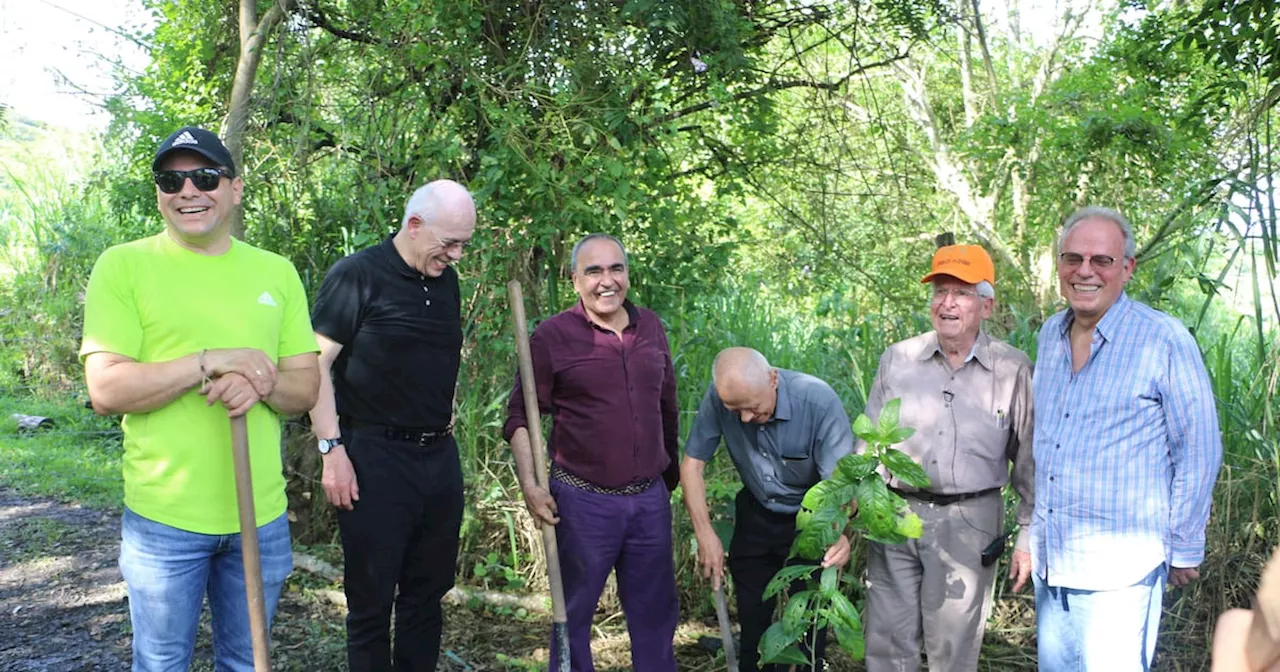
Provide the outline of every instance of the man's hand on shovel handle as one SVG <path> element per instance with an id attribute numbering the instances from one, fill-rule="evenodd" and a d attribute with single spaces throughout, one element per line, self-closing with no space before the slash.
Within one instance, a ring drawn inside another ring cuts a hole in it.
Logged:
<path id="1" fill-rule="evenodd" d="M 697 536 L 699 563 L 702 570 L 703 578 L 711 581 L 713 590 L 717 590 L 721 587 L 724 563 L 724 552 L 722 542 L 714 532 Z"/>
<path id="2" fill-rule="evenodd" d="M 547 489 L 537 485 L 531 485 L 523 489 L 526 507 L 537 522 L 555 525 L 559 522 L 558 509 L 554 499 Z"/>

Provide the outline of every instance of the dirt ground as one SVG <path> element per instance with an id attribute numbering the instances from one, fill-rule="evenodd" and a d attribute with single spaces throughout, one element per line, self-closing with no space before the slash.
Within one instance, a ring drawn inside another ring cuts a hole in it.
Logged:
<path id="1" fill-rule="evenodd" d="M 130 658 L 130 630 L 126 589 L 116 564 L 119 547 L 119 514 L 60 503 L 47 499 L 23 496 L 0 486 L 0 670 L 16 672 L 54 672 L 128 669 Z M 511 610 L 471 606 L 447 606 L 444 648 L 439 670 L 458 671 L 546 669 L 548 623 L 544 617 L 522 617 Z M 318 576 L 295 570 L 282 597 L 273 629 L 273 669 L 315 671 L 345 669 L 343 610 L 326 597 L 341 589 Z M 723 669 L 723 658 L 698 646 L 698 637 L 716 634 L 714 621 L 682 624 L 676 640 L 681 669 L 693 672 Z M 592 647 L 599 670 L 629 670 L 629 645 L 620 616 L 600 621 Z M 212 650 L 206 613 L 191 669 L 208 671 L 212 666 Z"/>

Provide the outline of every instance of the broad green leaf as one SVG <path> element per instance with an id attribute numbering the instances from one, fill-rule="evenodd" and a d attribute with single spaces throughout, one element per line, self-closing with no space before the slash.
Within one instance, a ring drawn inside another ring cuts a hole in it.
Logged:
<path id="1" fill-rule="evenodd" d="M 793 643 L 778 653 L 774 658 L 767 659 L 762 656 L 760 660 L 761 664 L 771 663 L 778 664 L 808 666 L 812 664 L 804 655 L 798 644 Z"/>
<path id="2" fill-rule="evenodd" d="M 921 519 L 915 513 L 910 512 L 900 515 L 895 530 L 897 533 L 909 538 L 920 538 L 923 532 Z"/>
<path id="3" fill-rule="evenodd" d="M 847 522 L 847 515 L 842 508 L 830 508 L 814 512 L 800 530 L 791 548 L 791 555 L 813 560 L 820 558 L 829 546 L 833 544 L 839 537 L 840 531 Z"/>
<path id="4" fill-rule="evenodd" d="M 881 410 L 877 425 L 878 432 L 882 435 L 888 436 L 897 428 L 899 420 L 901 400 L 897 397 L 888 401 Z"/>
<path id="5" fill-rule="evenodd" d="M 874 433 L 875 428 L 871 420 L 864 414 L 859 414 L 852 426 L 852 430 L 855 435 L 869 441 L 868 436 Z"/>
<path id="6" fill-rule="evenodd" d="M 811 590 L 804 590 L 790 596 L 784 608 L 782 620 L 784 632 L 789 636 L 801 637 L 811 627 L 811 616 L 809 612 L 809 606 L 817 594 Z"/>
<path id="7" fill-rule="evenodd" d="M 839 589 L 839 567 L 832 566 L 824 569 L 821 575 L 821 592 L 825 598 L 832 599 L 833 595 L 837 594 Z"/>
<path id="8" fill-rule="evenodd" d="M 799 640 L 801 635 L 791 636 L 786 633 L 783 627 L 782 621 L 771 624 L 761 638 L 758 650 L 762 663 L 783 662 L 780 656 L 790 647 Z M 800 649 L 796 648 L 797 654 Z"/>
<path id="9" fill-rule="evenodd" d="M 880 459 L 894 476 L 898 478 L 901 482 L 918 489 L 924 489 L 929 487 L 931 483 L 923 468 L 905 453 L 899 450 L 890 448 L 885 450 L 881 455 Z"/>
<path id="10" fill-rule="evenodd" d="M 795 581 L 809 578 L 819 567 L 815 565 L 787 565 L 777 572 L 767 585 L 761 599 L 768 600 L 787 588 Z"/>
<path id="11" fill-rule="evenodd" d="M 848 627 L 861 633 L 862 629 L 862 622 L 859 614 L 854 606 L 843 593 L 837 592 L 831 598 L 832 608 L 838 617 L 838 620 Z"/>
<path id="12" fill-rule="evenodd" d="M 915 429 L 911 427 L 898 427 L 889 434 L 887 443 L 892 444 L 900 443 L 914 435 Z"/>
<path id="13" fill-rule="evenodd" d="M 834 632 L 839 645 L 855 660 L 862 660 L 865 656 L 865 642 L 861 631 L 850 628 L 845 624 L 837 622 L 832 624 L 831 628 Z"/>
<path id="14" fill-rule="evenodd" d="M 866 479 L 858 485 L 858 509 L 857 516 L 867 530 L 867 536 L 877 539 L 894 535 L 896 528 L 895 514 L 898 508 L 893 493 L 889 492 L 882 479 Z"/>
<path id="15" fill-rule="evenodd" d="M 864 453 L 860 454 L 850 454 L 843 457 L 837 462 L 836 474 L 854 486 L 864 478 L 874 473 L 878 465 L 877 459 L 869 454 Z"/>
<path id="16" fill-rule="evenodd" d="M 833 479 L 821 481 L 808 490 L 802 502 L 802 508 L 812 511 L 843 507 L 851 501 L 855 492 L 854 485 L 841 483 Z M 798 527 L 805 527 L 798 522 Z"/>
<path id="17" fill-rule="evenodd" d="M 822 480 L 817 483 L 808 489 L 802 501 L 801 506 L 805 509 L 812 511 L 816 511 L 823 508 L 822 503 L 825 499 L 828 492 L 839 487 L 838 485 L 828 480 Z"/>

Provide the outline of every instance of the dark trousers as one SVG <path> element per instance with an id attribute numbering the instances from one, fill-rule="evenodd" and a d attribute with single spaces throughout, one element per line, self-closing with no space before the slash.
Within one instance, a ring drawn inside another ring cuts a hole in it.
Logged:
<path id="1" fill-rule="evenodd" d="M 381 433 L 342 429 L 356 474 L 360 497 L 352 511 L 338 510 L 338 522 L 344 549 L 349 665 L 351 672 L 384 671 L 435 672 L 443 624 L 441 600 L 454 584 L 459 534 L 463 508 L 462 477 L 457 447 L 452 436 L 425 447 L 413 442 L 386 439 Z M 395 648 L 393 657 L 389 630 L 393 605 L 395 613 Z"/>
<path id="2" fill-rule="evenodd" d="M 796 533 L 795 514 L 779 514 L 765 508 L 745 488 L 739 491 L 735 501 L 735 528 L 729 551 L 728 566 L 734 583 L 741 633 L 740 672 L 754 672 L 761 669 L 770 672 L 782 672 L 787 666 L 774 664 L 760 667 L 758 648 L 763 634 L 773 622 L 777 597 L 765 601 L 762 597 L 767 584 L 785 564 Z M 822 669 L 821 657 L 824 651 L 826 634 L 824 629 L 817 637 L 818 672 Z M 798 590 L 803 583 L 797 583 L 792 590 Z M 800 670 L 812 669 L 806 666 Z"/>
<path id="3" fill-rule="evenodd" d="M 615 495 L 590 492 L 554 479 L 549 484 L 561 517 L 556 529 L 565 594 L 570 651 L 570 667 L 573 672 L 595 672 L 590 645 L 593 616 L 609 573 L 616 572 L 618 593 L 631 641 L 632 671 L 637 672 L 677 672 L 673 640 L 678 620 L 679 603 L 674 574 L 670 494 L 660 478 L 645 492 L 633 495 Z M 552 646 L 551 669 L 557 669 L 562 652 Z"/>

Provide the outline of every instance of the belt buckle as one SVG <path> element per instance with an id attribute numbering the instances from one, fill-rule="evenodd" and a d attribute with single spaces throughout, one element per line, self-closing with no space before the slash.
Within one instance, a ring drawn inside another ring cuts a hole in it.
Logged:
<path id="1" fill-rule="evenodd" d="M 420 432 L 418 438 L 417 444 L 418 442 L 419 447 L 426 447 L 432 443 L 433 443 L 438 433 L 430 432 Z"/>

